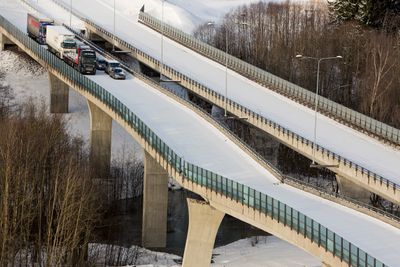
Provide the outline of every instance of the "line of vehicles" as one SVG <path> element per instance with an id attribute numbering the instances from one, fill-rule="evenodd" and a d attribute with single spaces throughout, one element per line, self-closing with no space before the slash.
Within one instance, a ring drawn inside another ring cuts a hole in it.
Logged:
<path id="1" fill-rule="evenodd" d="M 108 59 L 98 54 L 89 46 L 80 41 L 76 38 L 75 34 L 63 26 L 55 25 L 54 20 L 40 15 L 35 15 L 28 12 L 27 19 L 27 28 L 28 36 L 43 45 L 47 45 L 49 51 L 83 74 L 95 75 L 97 70 L 103 70 L 111 77 L 115 79 L 125 79 L 126 75 L 124 71 L 120 66 L 119 62 L 114 60 Z"/>

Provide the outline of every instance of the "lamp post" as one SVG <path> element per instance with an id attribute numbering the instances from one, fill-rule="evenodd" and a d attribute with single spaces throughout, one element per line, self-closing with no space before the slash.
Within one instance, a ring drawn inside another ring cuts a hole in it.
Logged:
<path id="1" fill-rule="evenodd" d="M 165 0 L 162 0 L 162 8 L 161 31 L 161 55 L 160 74 L 160 81 L 164 80 L 163 79 L 163 75 L 164 61 L 164 4 Z"/>
<path id="2" fill-rule="evenodd" d="M 116 1 L 114 0 L 113 3 L 113 35 L 115 39 L 116 29 Z M 115 50 L 115 41 L 113 40 L 112 48 L 112 52 L 116 51 Z"/>
<path id="3" fill-rule="evenodd" d="M 319 89 L 320 69 L 320 65 L 322 61 L 338 59 L 342 59 L 343 57 L 342 56 L 330 57 L 319 58 L 311 57 L 300 55 L 296 55 L 296 58 L 301 59 L 307 59 L 316 60 L 318 64 L 317 65 L 317 75 L 316 88 L 315 105 L 314 126 L 313 145 L 313 149 L 312 162 L 310 166 L 311 167 L 318 167 L 315 161 L 316 138 L 317 130 L 317 111 L 319 96 Z M 324 167 L 333 167 L 327 165 Z"/>
<path id="4" fill-rule="evenodd" d="M 71 29 L 72 26 L 72 0 L 70 0 L 70 10 L 69 25 Z"/>
<path id="5" fill-rule="evenodd" d="M 224 117 L 227 117 L 227 101 L 228 83 L 228 28 L 226 25 L 225 34 L 225 102 L 224 113 Z M 212 27 L 216 26 L 214 22 L 209 22 L 208 21 L 207 26 Z"/>

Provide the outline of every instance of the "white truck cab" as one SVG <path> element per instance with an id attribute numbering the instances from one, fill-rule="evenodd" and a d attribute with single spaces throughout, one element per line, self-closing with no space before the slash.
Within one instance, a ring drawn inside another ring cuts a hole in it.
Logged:
<path id="1" fill-rule="evenodd" d="M 50 51 L 54 53 L 61 58 L 64 58 L 64 54 L 72 52 L 73 53 L 75 53 L 77 44 L 75 39 L 75 35 L 67 29 L 62 26 L 47 26 L 47 30 L 46 43 L 47 44 Z"/>

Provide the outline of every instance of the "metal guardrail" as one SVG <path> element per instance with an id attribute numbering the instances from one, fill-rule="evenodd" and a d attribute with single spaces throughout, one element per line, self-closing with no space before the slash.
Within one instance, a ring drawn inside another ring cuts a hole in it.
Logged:
<path id="1" fill-rule="evenodd" d="M 384 219 L 384 221 L 400 229 L 400 218 L 394 214 L 348 197 L 319 188 L 311 184 L 288 175 L 284 175 L 280 170 L 264 158 L 249 145 L 242 140 L 224 124 L 214 118 L 206 111 L 188 100 L 182 98 L 178 95 L 157 83 L 151 79 L 139 72 L 135 71 L 127 65 L 120 61 L 121 60 L 110 53 L 105 51 L 94 43 L 85 39 L 80 32 L 78 32 L 67 25 L 63 25 L 80 38 L 80 40 L 91 46 L 94 49 L 103 56 L 119 61 L 121 65 L 125 70 L 146 83 L 185 106 L 194 111 L 213 125 L 228 137 L 251 157 L 272 173 L 281 182 L 314 194 L 329 200 L 339 200 L 348 207 L 352 208 L 378 219 Z"/>
<path id="2" fill-rule="evenodd" d="M 351 266 L 377 266 L 381 267 L 388 266 L 332 231 L 317 222 L 280 201 L 246 186 L 190 163 L 186 161 L 177 154 L 154 133 L 147 125 L 119 100 L 106 90 L 71 67 L 41 46 L 16 27 L 5 18 L 0 15 L 0 26 L 23 46 L 38 58 L 45 63 L 46 67 L 54 71 L 74 85 L 95 97 L 111 109 L 144 139 L 174 170 L 182 174 L 185 179 L 221 194 L 230 199 L 252 208 L 275 220 L 320 246 Z"/>
<path id="3" fill-rule="evenodd" d="M 315 101 L 315 93 L 312 92 L 265 71 L 233 56 L 228 55 L 227 62 L 229 68 L 254 81 L 264 86 L 310 107 L 314 107 Z M 397 145 L 400 145 L 400 130 L 344 106 L 321 96 L 318 96 L 318 110 L 342 123 L 346 122 L 351 125 L 384 139 Z M 207 44 L 180 30 L 159 20 L 144 12 L 140 12 L 139 17 L 139 21 L 151 28 L 159 32 L 163 32 L 165 36 L 205 56 L 221 64 L 225 65 L 226 56 L 225 52 Z"/>
<path id="4" fill-rule="evenodd" d="M 326 154 L 328 159 L 329 158 L 336 160 L 337 164 L 351 167 L 355 169 L 356 173 L 363 173 L 368 181 L 373 180 L 374 182 L 379 181 L 380 186 L 385 186 L 389 189 L 392 189 L 396 191 L 400 190 L 400 185 L 397 184 L 363 167 L 358 165 L 351 161 L 331 151 L 324 148 L 317 144 L 315 144 L 311 141 L 283 127 L 277 123 L 264 117 L 245 107 L 227 98 L 227 106 L 239 109 L 245 113 L 250 118 L 261 121 L 263 123 L 283 133 L 284 135 L 291 136 L 293 140 L 302 144 L 306 144 L 308 146 L 315 146 L 316 150 Z M 80 13 L 75 10 L 72 11 L 74 15 L 89 25 L 118 43 L 128 48 L 137 55 L 145 59 L 161 69 L 161 64 L 158 60 L 132 45 L 99 26 L 93 22 L 87 19 Z M 164 73 L 170 72 L 180 77 L 180 79 L 192 84 L 203 91 L 225 102 L 225 97 L 222 95 L 189 78 L 163 63 Z M 69 12 L 69 8 L 65 4 L 65 3 L 59 0 L 51 0 L 55 3 L 59 5 L 64 9 Z M 27 0 L 21 0 L 25 2 Z M 140 13 L 146 15 L 145 13 Z"/>

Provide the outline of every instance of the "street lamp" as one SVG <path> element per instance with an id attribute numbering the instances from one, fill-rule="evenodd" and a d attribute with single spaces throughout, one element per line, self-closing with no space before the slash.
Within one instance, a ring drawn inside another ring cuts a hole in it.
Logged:
<path id="1" fill-rule="evenodd" d="M 116 31 L 116 1 L 114 0 L 113 3 L 113 35 L 114 39 L 113 37 L 112 52 L 116 51 L 115 50 L 115 40 L 114 42 Z"/>
<path id="2" fill-rule="evenodd" d="M 320 64 L 322 61 L 338 59 L 343 59 L 343 57 L 339 55 L 335 57 L 331 57 L 319 58 L 311 57 L 300 55 L 296 55 L 296 58 L 301 59 L 306 59 L 317 60 L 318 64 L 317 67 L 317 78 L 316 89 L 315 106 L 314 127 L 314 134 L 313 149 L 312 162 L 310 166 L 311 167 L 336 167 L 336 164 L 335 166 L 327 165 L 320 165 L 316 164 L 315 159 L 316 142 L 317 120 L 317 110 L 319 97 L 318 92 L 319 94 L 319 82 L 320 68 Z"/>
<path id="3" fill-rule="evenodd" d="M 71 29 L 72 27 L 72 0 L 70 0 L 70 12 L 69 25 Z"/>
<path id="4" fill-rule="evenodd" d="M 161 52 L 160 58 L 161 56 L 160 63 L 160 82 L 178 83 L 182 81 L 179 80 L 175 80 L 169 79 L 168 80 L 163 78 L 164 74 L 163 72 L 164 64 L 164 30 L 165 26 L 164 19 L 164 2 L 167 0 L 162 0 L 162 9 L 161 28 L 161 43 L 160 54 Z"/>
<path id="5" fill-rule="evenodd" d="M 227 117 L 227 100 L 228 82 L 228 26 L 226 26 L 225 33 L 225 104 L 224 113 L 224 117 Z M 209 22 L 208 21 L 207 26 L 211 27 L 215 26 L 215 23 L 213 22 Z"/>
<path id="6" fill-rule="evenodd" d="M 164 60 L 164 4 L 165 0 L 162 0 L 162 12 L 161 35 L 161 57 L 160 74 L 160 78 L 161 82 L 163 80 L 163 76 Z"/>

